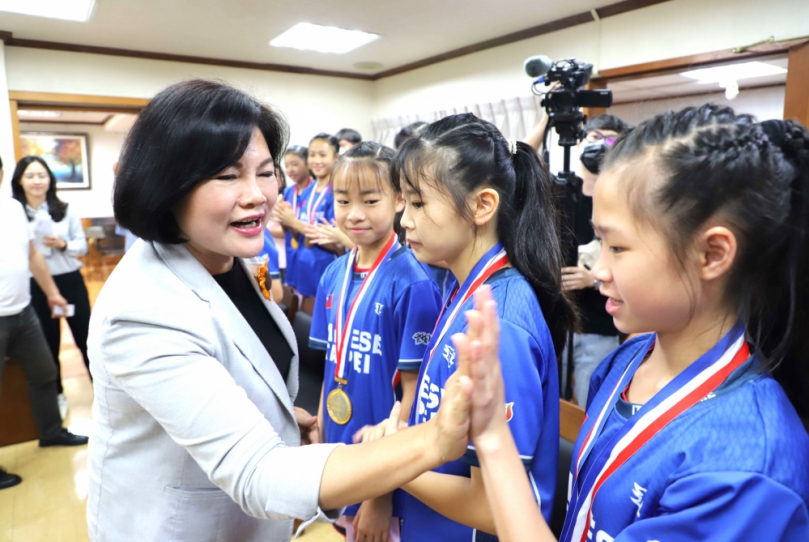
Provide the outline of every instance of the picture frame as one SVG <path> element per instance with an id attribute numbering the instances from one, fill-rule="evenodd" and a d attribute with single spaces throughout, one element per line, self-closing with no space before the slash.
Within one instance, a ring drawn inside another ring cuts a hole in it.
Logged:
<path id="1" fill-rule="evenodd" d="M 57 190 L 91 190 L 89 155 L 88 134 L 84 133 L 42 132 L 20 132 L 22 156 L 39 156 L 47 163 L 55 177 Z"/>

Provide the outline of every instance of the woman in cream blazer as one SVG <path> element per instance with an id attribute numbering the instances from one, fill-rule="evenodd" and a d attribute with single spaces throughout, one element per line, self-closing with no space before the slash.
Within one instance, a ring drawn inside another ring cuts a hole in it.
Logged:
<path id="1" fill-rule="evenodd" d="M 140 238 L 109 277 L 94 307 L 88 344 L 95 396 L 93 415 L 96 428 L 90 440 L 88 466 L 90 478 L 87 517 L 91 541 L 173 541 L 216 542 L 289 541 L 294 517 L 308 521 L 337 519 L 342 506 L 384 494 L 464 452 L 468 442 L 468 387 L 449 385 L 439 414 L 431 421 L 371 443 L 349 446 L 316 444 L 299 448 L 301 431 L 317 434 L 314 418 L 292 406 L 298 387 L 298 357 L 291 327 L 267 291 L 256 280 L 257 267 L 248 261 L 263 248 L 263 233 L 278 191 L 272 157 L 283 156 L 287 130 L 281 116 L 243 93 L 224 84 L 199 80 L 180 83 L 160 92 L 140 114 L 125 143 L 114 189 L 114 210 L 119 223 Z M 241 290 L 220 286 L 221 274 L 241 277 Z"/>

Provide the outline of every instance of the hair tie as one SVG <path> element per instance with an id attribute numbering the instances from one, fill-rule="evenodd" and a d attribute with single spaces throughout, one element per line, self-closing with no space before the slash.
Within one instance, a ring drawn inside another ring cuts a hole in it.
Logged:
<path id="1" fill-rule="evenodd" d="M 507 139 L 510 151 L 512 155 L 516 155 L 517 153 L 518 148 L 517 141 L 513 139 Z"/>

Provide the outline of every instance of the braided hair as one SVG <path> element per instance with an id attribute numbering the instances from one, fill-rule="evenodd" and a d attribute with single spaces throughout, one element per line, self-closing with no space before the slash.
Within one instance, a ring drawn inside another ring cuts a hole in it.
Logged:
<path id="1" fill-rule="evenodd" d="M 779 382 L 802 417 L 809 415 L 809 311 L 805 300 L 809 299 L 809 133 L 797 123 L 780 121 L 757 122 L 750 115 L 736 114 L 731 108 L 707 104 L 660 115 L 646 121 L 618 140 L 605 159 L 605 169 L 639 159 L 650 159 L 661 175 L 630 187 L 630 205 L 636 215 L 661 231 L 669 240 L 672 252 L 680 263 L 684 261 L 686 250 L 698 232 L 712 217 L 721 216 L 736 235 L 739 249 L 729 276 L 726 298 L 737 306 L 740 318 L 745 322 L 752 345 Z"/>
<path id="2" fill-rule="evenodd" d="M 419 182 L 429 183 L 450 196 L 458 213 L 472 224 L 471 211 L 467 202 L 469 195 L 479 188 L 488 187 L 498 191 L 500 202 L 497 212 L 497 233 L 513 266 L 518 269 L 532 287 L 541 307 L 557 353 L 562 351 L 568 331 L 577 325 L 577 316 L 574 307 L 561 289 L 562 259 L 556 213 L 553 203 L 551 177 L 535 151 L 525 143 L 517 142 L 514 154 L 500 131 L 491 123 L 468 113 L 446 117 L 426 127 L 416 136 L 404 141 L 394 157 L 390 177 L 399 192 L 405 183 L 419 194 Z"/>

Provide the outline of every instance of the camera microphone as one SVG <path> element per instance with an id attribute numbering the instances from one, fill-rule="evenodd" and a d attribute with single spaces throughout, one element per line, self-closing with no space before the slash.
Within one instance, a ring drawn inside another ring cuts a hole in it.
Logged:
<path id="1" fill-rule="evenodd" d="M 537 78 L 543 76 L 548 73 L 553 66 L 553 61 L 548 57 L 544 55 L 538 55 L 526 59 L 524 63 L 524 68 L 527 75 L 533 78 Z"/>

